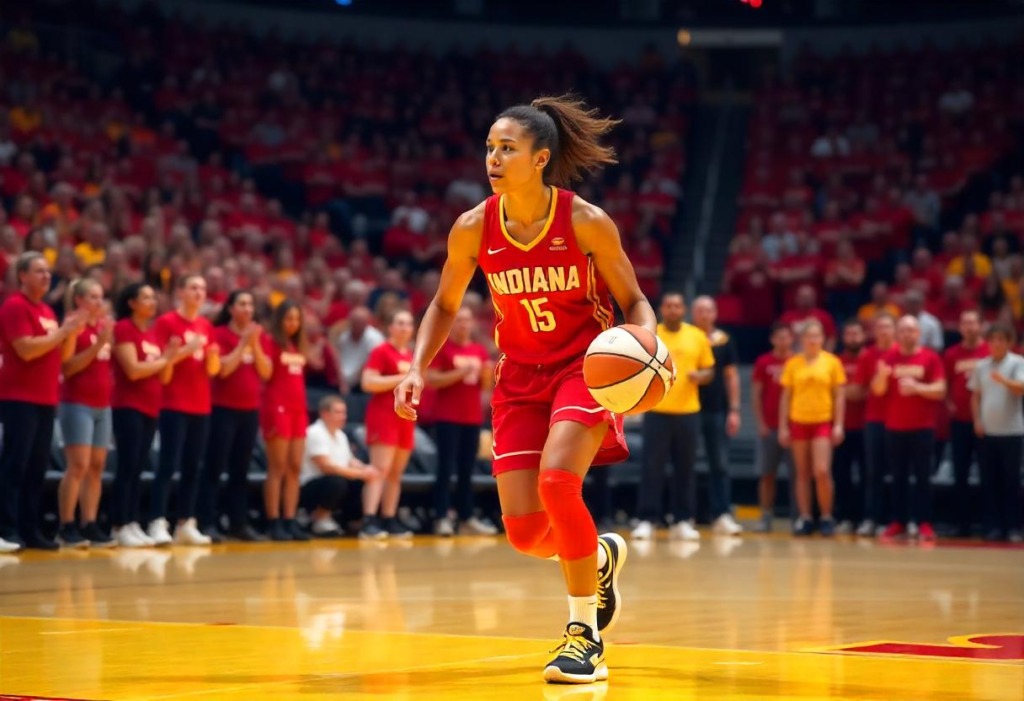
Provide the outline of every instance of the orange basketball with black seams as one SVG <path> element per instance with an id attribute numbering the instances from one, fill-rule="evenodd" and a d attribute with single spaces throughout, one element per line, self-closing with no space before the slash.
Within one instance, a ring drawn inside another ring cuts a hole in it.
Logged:
<path id="1" fill-rule="evenodd" d="M 593 397 L 605 408 L 617 414 L 640 414 L 653 408 L 661 402 L 674 380 L 673 364 L 667 348 L 663 342 L 647 329 L 633 324 L 625 324 L 602 332 L 591 344 L 585 356 L 583 368 L 584 379 Z"/>

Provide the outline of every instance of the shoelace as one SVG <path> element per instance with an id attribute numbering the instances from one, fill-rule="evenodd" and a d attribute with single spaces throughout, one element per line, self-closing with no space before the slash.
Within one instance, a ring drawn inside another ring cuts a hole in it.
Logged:
<path id="1" fill-rule="evenodd" d="M 559 653 L 559 656 L 566 656 L 579 662 L 584 662 L 589 650 L 597 645 L 581 635 L 573 635 L 566 631 L 563 636 L 562 643 L 548 653 Z"/>

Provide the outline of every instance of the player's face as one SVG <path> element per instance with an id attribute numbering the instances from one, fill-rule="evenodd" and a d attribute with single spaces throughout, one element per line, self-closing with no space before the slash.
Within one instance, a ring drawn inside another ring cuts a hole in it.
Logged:
<path id="1" fill-rule="evenodd" d="M 663 299 L 659 310 L 663 321 L 672 324 L 679 324 L 683 319 L 686 311 L 684 302 L 681 296 L 677 295 L 669 295 Z"/>
<path id="2" fill-rule="evenodd" d="M 152 318 L 155 314 L 157 301 L 154 290 L 149 286 L 144 286 L 139 291 L 135 299 L 128 303 L 134 313 L 144 320 Z"/>
<path id="3" fill-rule="evenodd" d="M 820 327 L 816 325 L 810 325 L 801 337 L 801 342 L 805 351 L 811 353 L 820 351 L 824 342 L 824 336 Z"/>
<path id="4" fill-rule="evenodd" d="M 254 302 L 252 296 L 248 294 L 241 294 L 235 300 L 230 310 L 233 319 L 236 324 L 244 326 L 251 322 L 254 314 Z"/>
<path id="5" fill-rule="evenodd" d="M 533 140 L 518 121 L 503 117 L 493 124 L 487 137 L 485 166 L 493 192 L 497 194 L 515 190 L 542 176 L 543 168 L 551 157 L 549 149 L 533 150 Z"/>
<path id="6" fill-rule="evenodd" d="M 78 305 L 90 315 L 94 317 L 98 316 L 104 311 L 104 301 L 102 288 L 98 285 L 90 285 L 83 294 L 77 300 Z"/>

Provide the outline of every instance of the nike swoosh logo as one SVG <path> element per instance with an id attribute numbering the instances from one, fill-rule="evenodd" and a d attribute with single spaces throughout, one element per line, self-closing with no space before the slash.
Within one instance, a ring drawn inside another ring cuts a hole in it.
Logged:
<path id="1" fill-rule="evenodd" d="M 491 249 L 489 247 L 487 251 L 489 255 L 493 255 L 501 252 L 507 249 L 507 247 L 503 247 L 499 249 Z"/>

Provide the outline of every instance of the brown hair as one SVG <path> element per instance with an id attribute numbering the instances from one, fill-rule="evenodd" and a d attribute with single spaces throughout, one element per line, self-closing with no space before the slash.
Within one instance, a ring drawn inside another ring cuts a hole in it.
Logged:
<path id="1" fill-rule="evenodd" d="M 573 93 L 560 96 L 546 96 L 535 99 L 528 105 L 519 105 L 505 109 L 497 118 L 509 118 L 517 121 L 534 140 L 534 149 L 548 148 L 551 152 L 551 158 L 544 170 L 544 182 L 565 188 L 582 179 L 586 173 L 618 162 L 613 148 L 602 144 L 599 139 L 622 121 L 600 116 L 598 110 L 590 107 Z"/>

